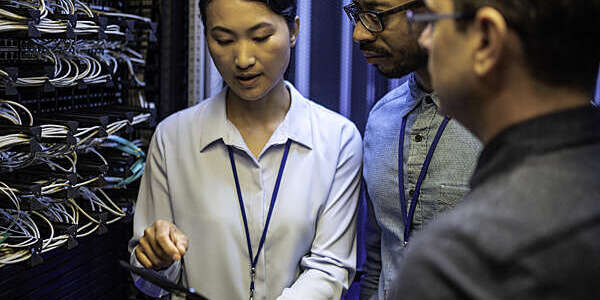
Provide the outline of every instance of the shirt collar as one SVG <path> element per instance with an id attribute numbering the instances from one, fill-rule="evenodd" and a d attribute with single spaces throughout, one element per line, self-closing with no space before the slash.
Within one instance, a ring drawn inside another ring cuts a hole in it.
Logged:
<path id="1" fill-rule="evenodd" d="M 198 121 L 202 130 L 199 141 L 200 151 L 202 151 L 211 144 L 222 139 L 224 144 L 241 148 L 245 148 L 245 143 L 235 126 L 227 119 L 226 112 L 226 103 L 225 99 L 227 94 L 228 88 L 226 87 L 215 96 L 200 105 L 207 105 L 206 109 L 198 116 Z M 285 144 L 289 139 L 306 147 L 312 149 L 313 145 L 312 126 L 312 120 L 310 117 L 310 101 L 300 94 L 291 83 L 284 81 L 290 93 L 291 97 L 291 102 L 289 110 L 284 119 L 265 146 L 266 149 L 273 145 L 280 144 Z"/>
<path id="2" fill-rule="evenodd" d="M 409 75 L 408 84 L 410 92 L 410 100 L 411 110 L 428 97 L 432 99 L 434 104 L 439 108 L 439 98 L 435 92 L 429 92 L 425 91 L 421 85 L 417 81 L 415 73 L 414 72 Z"/>
<path id="3" fill-rule="evenodd" d="M 494 137 L 484 148 L 481 154 L 475 171 L 471 180 L 471 187 L 476 187 L 492 176 L 509 169 L 523 161 L 527 157 L 538 154 L 586 144 L 600 142 L 600 112 L 597 107 L 589 106 L 556 112 L 519 123 L 509 127 Z"/>
<path id="4" fill-rule="evenodd" d="M 290 109 L 280 127 L 284 128 L 282 131 L 287 137 L 296 142 L 303 145 L 309 149 L 313 148 L 313 129 L 312 119 L 310 113 L 310 100 L 306 98 L 289 82 L 285 81 L 286 86 L 290 92 L 291 98 L 291 102 Z"/>

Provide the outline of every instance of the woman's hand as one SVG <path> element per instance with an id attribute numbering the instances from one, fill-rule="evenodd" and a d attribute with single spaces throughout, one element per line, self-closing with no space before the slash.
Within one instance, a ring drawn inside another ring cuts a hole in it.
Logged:
<path id="1" fill-rule="evenodd" d="M 135 254 L 138 260 L 144 267 L 159 270 L 169 267 L 173 262 L 181 259 L 185 253 L 188 247 L 188 237 L 169 221 L 161 220 L 157 220 L 149 227 L 144 230 L 144 234 L 135 250 Z"/>

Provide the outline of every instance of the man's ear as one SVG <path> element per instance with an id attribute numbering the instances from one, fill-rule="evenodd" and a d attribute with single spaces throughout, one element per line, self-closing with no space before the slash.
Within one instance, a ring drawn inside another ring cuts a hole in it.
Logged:
<path id="1" fill-rule="evenodd" d="M 297 38 L 299 33 L 300 27 L 300 18 L 297 16 L 295 19 L 295 27 L 290 32 L 290 44 L 292 48 L 295 47 L 295 46 L 297 42 Z"/>
<path id="2" fill-rule="evenodd" d="M 473 66 L 475 74 L 482 76 L 489 73 L 493 68 L 499 64 L 506 51 L 506 46 L 509 38 L 507 24 L 502 14 L 494 8 L 490 7 L 483 7 L 477 11 L 472 27 L 469 30 L 475 31 L 474 50 L 474 62 Z"/>

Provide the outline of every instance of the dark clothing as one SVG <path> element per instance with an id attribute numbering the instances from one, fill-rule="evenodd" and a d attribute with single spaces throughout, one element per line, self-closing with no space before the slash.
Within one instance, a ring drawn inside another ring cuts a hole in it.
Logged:
<path id="1" fill-rule="evenodd" d="M 404 263 L 394 287 L 394 299 L 545 299 L 600 299 L 600 112 L 591 106 L 545 115 L 505 129 L 484 148 L 471 182 L 472 191 L 458 207 L 439 219 L 415 238 L 405 254 Z"/>

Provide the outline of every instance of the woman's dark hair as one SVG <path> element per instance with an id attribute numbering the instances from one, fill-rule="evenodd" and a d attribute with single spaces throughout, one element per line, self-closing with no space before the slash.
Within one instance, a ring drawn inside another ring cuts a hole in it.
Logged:
<path id="1" fill-rule="evenodd" d="M 291 30 L 295 28 L 295 21 L 297 9 L 297 0 L 247 0 L 249 1 L 253 1 L 265 3 L 272 11 L 281 16 L 285 19 L 288 26 Z M 211 0 L 200 0 L 199 5 L 202 22 L 206 27 L 206 10 L 208 5 Z"/>

